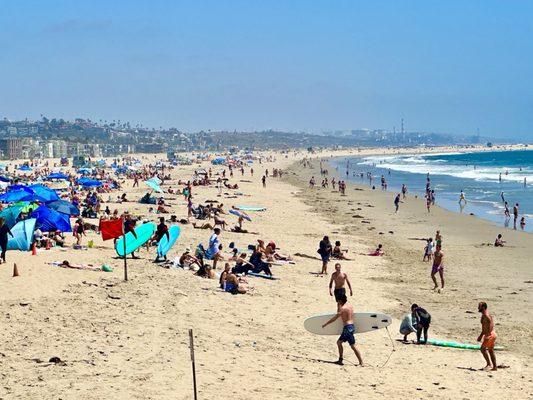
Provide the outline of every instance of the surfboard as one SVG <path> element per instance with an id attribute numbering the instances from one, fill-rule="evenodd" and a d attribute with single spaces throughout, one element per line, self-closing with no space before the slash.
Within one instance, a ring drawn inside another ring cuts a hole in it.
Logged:
<path id="1" fill-rule="evenodd" d="M 279 280 L 279 278 L 272 276 L 264 274 L 256 273 L 252 272 L 248 272 L 247 276 L 248 275 L 261 278 L 272 280 Z"/>
<path id="2" fill-rule="evenodd" d="M 480 344 L 472 344 L 462 343 L 451 341 L 446 341 L 435 339 L 428 339 L 427 344 L 429 344 L 434 346 L 454 348 L 460 349 L 475 350 L 480 350 Z M 495 346 L 495 350 L 503 350 L 503 347 L 499 346 Z"/>
<path id="3" fill-rule="evenodd" d="M 392 317 L 388 315 L 380 313 L 359 312 L 353 314 L 354 319 L 355 333 L 364 333 L 384 328 L 390 325 L 392 321 Z M 322 329 L 322 325 L 337 314 L 332 313 L 330 314 L 323 314 L 317 315 L 307 318 L 304 322 L 304 326 L 306 330 L 312 333 L 320 335 L 340 335 L 343 329 L 343 324 L 341 319 L 339 318 L 334 322 Z"/>
<path id="4" fill-rule="evenodd" d="M 154 223 L 150 222 L 139 226 L 135 228 L 135 232 L 137 236 L 137 238 L 130 232 L 123 236 L 118 239 L 115 245 L 115 249 L 118 255 L 122 257 L 130 254 L 136 250 L 144 244 L 151 238 L 155 231 L 156 227 Z M 126 240 L 126 251 L 124 251 L 124 240 Z"/>
<path id="5" fill-rule="evenodd" d="M 241 217 L 251 222 L 252 220 L 249 216 L 243 213 L 238 210 L 232 209 L 230 209 L 229 212 L 230 213 L 238 217 Z"/>
<path id="6" fill-rule="evenodd" d="M 176 242 L 180 235 L 181 230 L 178 225 L 171 225 L 168 231 L 169 237 L 168 239 L 166 234 L 159 241 L 157 250 L 158 256 L 163 257 L 167 254 Z"/>
<path id="7" fill-rule="evenodd" d="M 258 206 L 254 206 L 238 205 L 240 206 L 236 206 L 235 208 L 242 211 L 265 211 L 266 209 L 266 207 Z"/>

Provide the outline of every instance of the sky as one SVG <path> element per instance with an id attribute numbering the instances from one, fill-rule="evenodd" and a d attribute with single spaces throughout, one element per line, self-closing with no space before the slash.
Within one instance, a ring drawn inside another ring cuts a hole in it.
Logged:
<path id="1" fill-rule="evenodd" d="M 129 121 L 152 127 L 174 127 L 189 132 L 204 130 L 257 130 L 270 129 L 314 132 L 363 128 L 399 130 L 402 117 L 407 131 L 430 131 L 457 134 L 480 134 L 485 136 L 533 139 L 533 1 L 332 1 L 228 1 L 111 1 L 33 1 L 3 0 L 0 16 L 0 117 L 39 119 L 41 114 L 51 118 L 82 118 Z"/>

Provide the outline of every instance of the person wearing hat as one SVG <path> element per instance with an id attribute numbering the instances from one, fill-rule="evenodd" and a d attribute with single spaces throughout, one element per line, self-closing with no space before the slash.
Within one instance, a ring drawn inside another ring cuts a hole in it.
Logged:
<path id="1" fill-rule="evenodd" d="M 191 269 L 192 265 L 196 264 L 199 268 L 200 267 L 200 263 L 198 259 L 194 256 L 191 254 L 191 250 L 188 246 L 180 257 L 179 260 L 179 265 L 183 268 L 187 268 Z"/>

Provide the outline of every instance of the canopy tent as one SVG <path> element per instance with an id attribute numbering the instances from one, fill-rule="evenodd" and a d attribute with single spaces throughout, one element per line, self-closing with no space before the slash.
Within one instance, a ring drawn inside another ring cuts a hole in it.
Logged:
<path id="1" fill-rule="evenodd" d="M 58 172 L 54 173 L 52 173 L 47 176 L 46 179 L 49 180 L 68 180 L 69 178 L 69 176 L 65 174 Z"/>
<path id="2" fill-rule="evenodd" d="M 34 232 L 37 219 L 33 218 L 20 221 L 14 226 L 11 230 L 13 237 L 8 236 L 9 238 L 7 246 L 7 250 L 14 250 L 29 251 L 33 242 Z"/>
<path id="3" fill-rule="evenodd" d="M 76 206 L 69 202 L 64 200 L 58 200 L 47 204 L 47 206 L 51 209 L 63 214 L 70 215 L 78 216 L 80 213 L 79 209 Z"/>
<path id="4" fill-rule="evenodd" d="M 148 186 L 155 191 L 159 193 L 163 193 L 163 191 L 162 189 L 157 182 L 151 179 L 144 182 L 144 183 Z"/>
<path id="5" fill-rule="evenodd" d="M 6 208 L 0 212 L 0 218 L 4 218 L 5 222 L 5 223 L 10 229 L 14 226 L 15 226 L 17 220 L 21 212 L 23 207 L 19 205 L 14 205 L 7 208 Z"/>
<path id="6" fill-rule="evenodd" d="M 44 206 L 39 206 L 36 210 L 32 212 L 30 216 L 37 219 L 37 226 L 41 231 L 46 232 L 54 231 L 58 230 L 62 232 L 71 232 L 72 230 L 70 223 L 69 216 L 65 214 L 60 213 Z"/>

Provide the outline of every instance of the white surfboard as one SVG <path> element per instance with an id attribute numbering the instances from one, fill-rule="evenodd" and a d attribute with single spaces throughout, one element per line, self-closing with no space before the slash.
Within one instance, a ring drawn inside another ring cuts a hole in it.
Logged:
<path id="1" fill-rule="evenodd" d="M 353 314 L 354 319 L 355 333 L 364 333 L 384 328 L 390 325 L 392 321 L 392 317 L 388 315 L 380 313 L 359 312 Z M 304 322 L 304 326 L 306 330 L 312 333 L 320 335 L 340 335 L 343 329 L 343 324 L 340 317 L 334 322 L 322 329 L 322 325 L 337 314 L 323 314 L 317 315 L 307 318 Z"/>

